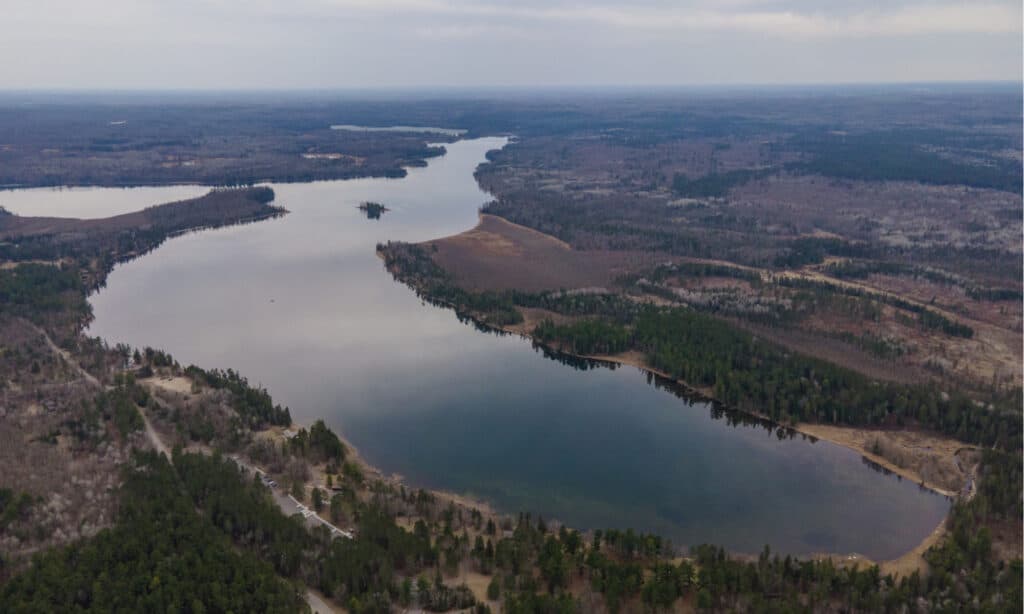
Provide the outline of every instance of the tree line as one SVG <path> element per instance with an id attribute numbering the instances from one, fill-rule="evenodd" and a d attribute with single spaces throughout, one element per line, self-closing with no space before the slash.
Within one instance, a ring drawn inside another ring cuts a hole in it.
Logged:
<path id="1" fill-rule="evenodd" d="M 189 454 L 175 448 L 172 464 L 152 453 L 138 453 L 126 473 L 117 525 L 84 542 L 37 556 L 31 568 L 0 589 L 0 610 L 13 612 L 63 610 L 293 611 L 302 608 L 294 586 L 280 578 L 314 587 L 353 612 L 383 612 L 415 605 L 434 612 L 475 607 L 480 613 L 488 610 L 464 587 L 449 587 L 441 580 L 465 562 L 489 578 L 488 599 L 502 602 L 504 612 L 586 612 L 594 603 L 576 589 L 582 581 L 610 612 L 641 609 L 662 612 L 682 602 L 701 611 L 811 612 L 824 609 L 901 612 L 922 607 L 937 612 L 973 603 L 979 611 L 1020 611 L 1021 561 L 1000 562 L 993 557 L 990 524 L 1020 518 L 1022 473 L 1018 454 L 986 450 L 981 459 L 976 497 L 956 503 L 950 518 L 950 536 L 925 554 L 933 573 L 896 578 L 882 575 L 877 567 L 841 566 L 830 560 L 805 560 L 774 554 L 766 547 L 756 561 L 732 558 L 721 548 L 705 544 L 691 549 L 689 557 L 680 559 L 670 543 L 656 535 L 612 529 L 585 534 L 525 513 L 495 522 L 474 511 L 468 520 L 451 505 L 436 517 L 434 496 L 421 491 L 396 495 L 393 487 L 371 483 L 369 500 L 358 497 L 350 487 L 341 488 L 330 498 L 331 513 L 343 507 L 355 526 L 355 539 L 334 538 L 324 526 L 309 530 L 300 516 L 285 517 L 258 476 L 247 476 L 234 461 L 218 455 Z M 337 450 L 335 436 L 320 422 L 308 431 L 303 449 Z M 395 524 L 398 512 L 410 505 L 421 517 L 410 531 Z"/>
<path id="2" fill-rule="evenodd" d="M 244 551 L 237 551 L 220 531 L 196 513 L 191 500 L 184 494 L 182 483 L 167 460 L 152 453 L 137 452 L 125 474 L 116 525 L 71 546 L 51 550 L 36 556 L 30 568 L 0 588 L 0 612 L 167 612 L 301 612 L 305 607 L 295 587 L 277 577 L 270 565 Z"/>
<path id="3" fill-rule="evenodd" d="M 232 406 L 248 428 L 258 430 L 269 425 L 290 426 L 292 422 L 289 409 L 273 402 L 272 398 L 265 389 L 251 386 L 246 378 L 230 368 L 225 370 L 213 369 L 205 370 L 195 365 L 191 365 L 184 370 L 187 376 L 203 385 L 219 390 L 224 389 L 231 393 L 233 401 Z"/>
<path id="4" fill-rule="evenodd" d="M 1021 448 L 1020 390 L 982 406 L 961 392 L 946 394 L 932 386 L 880 382 L 827 362 L 787 351 L 707 315 L 679 308 L 644 307 L 628 325 L 585 319 L 568 324 L 541 323 L 534 332 L 538 341 L 557 345 L 585 354 L 632 349 L 642 351 L 652 367 L 697 388 L 712 389 L 714 397 L 730 407 L 763 415 L 782 423 L 799 421 L 875 426 L 917 423 L 965 441 L 1014 451 Z"/>

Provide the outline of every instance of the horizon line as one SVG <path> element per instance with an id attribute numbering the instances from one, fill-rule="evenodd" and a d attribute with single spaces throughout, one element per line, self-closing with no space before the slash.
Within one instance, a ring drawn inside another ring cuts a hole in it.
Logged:
<path id="1" fill-rule="evenodd" d="M 380 85 L 269 87 L 254 86 L 224 87 L 191 86 L 181 87 L 96 87 L 56 86 L 0 87 L 0 95 L 27 93 L 80 94 L 104 94 L 119 93 L 134 94 L 157 93 L 328 93 L 453 91 L 561 91 L 602 90 L 680 90 L 697 89 L 701 90 L 728 89 L 799 89 L 861 87 L 985 86 L 1024 86 L 1024 79 L 987 79 L 971 80 L 957 79 L 951 80 L 852 81 L 818 82 L 711 82 L 676 84 L 631 84 L 615 83 L 597 84 L 502 84 L 456 85 L 449 84 L 431 85 Z"/>

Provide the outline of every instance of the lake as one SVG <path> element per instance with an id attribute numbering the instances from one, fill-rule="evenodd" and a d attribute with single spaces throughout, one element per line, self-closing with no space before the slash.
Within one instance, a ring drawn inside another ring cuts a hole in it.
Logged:
<path id="1" fill-rule="evenodd" d="M 456 129 L 418 126 L 397 126 L 375 127 L 343 124 L 330 125 L 331 130 L 351 131 L 358 132 L 397 132 L 439 135 L 457 137 L 466 133 L 467 131 L 463 129 Z"/>
<path id="2" fill-rule="evenodd" d="M 503 147 L 505 139 L 487 138 L 446 144 L 448 153 L 401 178 L 274 185 L 277 203 L 291 212 L 283 218 L 175 237 L 147 256 L 115 267 L 105 288 L 90 298 L 96 317 L 89 331 L 110 341 L 167 349 L 183 364 L 234 368 L 271 392 L 303 424 L 321 418 L 355 444 L 366 459 L 383 470 L 402 474 L 411 485 L 438 488 L 483 498 L 505 512 L 532 511 L 579 528 L 627 527 L 660 533 L 678 545 L 711 542 L 739 552 L 759 552 L 765 543 L 784 553 L 859 553 L 875 559 L 893 559 L 916 545 L 937 526 L 949 509 L 949 500 L 867 465 L 859 454 L 829 443 L 778 437 L 775 430 L 728 420 L 705 403 L 692 402 L 656 385 L 638 368 L 579 368 L 547 357 L 524 338 L 482 333 L 447 310 L 422 303 L 409 288 L 392 280 L 375 254 L 375 244 L 389 240 L 419 241 L 460 232 L 475 225 L 479 206 L 488 200 L 471 175 L 488 150 Z M 73 203 L 56 203 L 75 191 L 50 191 L 47 212 L 75 216 Z M 356 206 L 367 200 L 391 209 L 372 221 Z M 19 203 L 17 192 L 0 193 L 0 202 Z M 93 190 L 88 202 L 101 202 L 104 190 Z M 140 206 L 150 205 L 151 193 L 139 193 Z"/>
<path id="3" fill-rule="evenodd" d="M 161 186 L 124 188 L 75 187 L 36 188 L 0 191 L 0 206 L 16 214 L 51 217 L 71 217 L 83 219 L 93 219 L 133 212 L 146 207 L 201 196 L 209 191 L 208 187 L 196 185 Z"/>

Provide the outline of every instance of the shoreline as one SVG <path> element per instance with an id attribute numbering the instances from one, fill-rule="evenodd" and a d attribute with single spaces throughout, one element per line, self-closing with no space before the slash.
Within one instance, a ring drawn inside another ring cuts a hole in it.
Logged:
<path id="1" fill-rule="evenodd" d="M 784 425 L 752 412 L 730 409 L 754 418 L 794 431 L 812 439 L 825 441 L 857 453 L 869 461 L 936 494 L 955 500 L 958 494 L 926 481 L 914 471 L 897 465 L 829 431 L 865 432 L 869 429 L 804 423 L 793 426 Z M 947 534 L 948 513 L 921 541 L 898 557 L 877 561 L 857 552 L 828 552 L 808 553 L 795 556 L 812 560 L 833 559 L 838 565 L 877 565 L 883 573 L 892 573 L 899 576 L 928 571 L 922 555 Z M 497 509 L 487 500 L 442 489 L 415 486 L 407 482 L 403 475 L 396 473 L 388 474 L 365 459 L 354 444 L 342 433 L 334 432 L 347 448 L 350 461 L 356 463 L 367 476 L 372 476 L 397 487 L 428 492 L 441 500 L 471 509 L 475 508 L 484 514 L 499 517 L 508 514 Z M 707 391 L 697 389 L 644 363 L 638 352 L 629 352 L 619 355 L 582 355 L 564 351 L 540 342 L 514 325 L 498 326 L 477 320 L 481 324 L 499 332 L 517 335 L 541 346 L 574 357 L 625 366 L 629 366 L 665 379 L 708 401 L 717 402 Z M 757 557 L 756 553 L 730 552 L 734 557 Z M 290 429 L 309 428 L 306 424 L 294 421 Z M 282 429 L 269 429 L 262 433 L 273 432 L 280 437 Z M 960 442 L 955 442 L 960 449 L 974 449 Z M 554 522 L 562 522 L 553 517 Z"/>
<path id="2" fill-rule="evenodd" d="M 371 463 L 360 453 L 359 449 L 344 433 L 332 428 L 331 430 L 338 438 L 346 448 L 346 462 L 351 462 L 358 466 L 366 477 L 377 479 L 395 487 L 403 487 L 410 491 L 422 490 L 431 494 L 442 500 L 452 502 L 470 509 L 476 508 L 482 513 L 497 516 L 502 514 L 487 501 L 482 499 L 477 499 L 467 494 L 461 494 L 441 489 L 415 486 L 409 483 L 403 475 L 396 473 L 387 473 L 375 465 Z M 290 429 L 295 430 L 304 429 L 308 431 L 311 425 L 294 419 L 289 427 L 273 427 L 258 431 L 252 431 L 255 436 L 267 436 L 284 439 L 284 430 Z"/>
<path id="3" fill-rule="evenodd" d="M 844 553 L 828 552 L 808 553 L 794 556 L 811 560 L 833 559 L 840 566 L 865 564 L 878 566 L 882 573 L 892 573 L 897 576 L 909 575 L 915 571 L 925 572 L 923 554 L 947 534 L 947 514 L 920 542 L 898 557 L 879 561 L 855 552 Z M 461 494 L 441 489 L 415 486 L 407 482 L 403 475 L 396 473 L 388 474 L 365 459 L 359 452 L 357 447 L 344 435 L 334 431 L 346 447 L 349 455 L 348 461 L 357 464 L 366 476 L 378 479 L 396 487 L 403 487 L 410 491 L 424 490 L 439 500 L 469 509 L 476 509 L 482 513 L 496 518 L 511 515 L 494 507 L 492 503 L 484 499 L 477 499 L 468 494 Z M 730 556 L 755 559 L 758 554 L 735 551 L 729 551 Z M 254 433 L 272 434 L 280 438 L 284 429 L 276 428 Z M 310 428 L 305 423 L 293 422 L 290 429 Z M 856 450 L 837 441 L 825 440 L 850 449 Z M 556 517 L 550 520 L 571 528 Z M 602 358 L 585 357 L 591 359 L 612 362 Z M 806 432 L 798 431 L 809 437 L 816 437 Z M 627 366 L 637 366 L 630 363 L 621 362 Z M 944 494 L 937 489 L 936 494 Z M 585 535 L 591 531 L 582 531 Z"/>
<path id="4" fill-rule="evenodd" d="M 840 437 L 833 431 L 844 431 L 849 433 L 888 432 L 899 432 L 848 426 L 818 424 L 804 422 L 787 426 L 758 413 L 732 408 L 727 409 L 792 430 L 817 440 L 822 440 L 851 450 L 860 454 L 868 460 L 891 472 L 911 481 L 937 494 L 954 499 L 959 493 L 951 491 L 925 479 L 914 470 L 898 466 L 891 461 L 870 451 L 846 438 Z M 513 325 L 496 327 L 485 322 L 479 322 L 506 333 L 518 335 L 550 350 L 574 357 L 636 368 L 642 371 L 665 379 L 707 400 L 720 403 L 713 395 L 710 389 L 704 389 L 693 387 L 686 382 L 648 365 L 636 351 L 629 351 L 616 355 L 595 355 L 577 354 L 539 341 L 534 337 Z M 972 446 L 943 437 L 943 440 L 955 443 L 959 449 L 976 449 Z"/>
<path id="5" fill-rule="evenodd" d="M 829 425 L 803 422 L 792 425 L 781 424 L 763 415 L 752 412 L 730 408 L 732 412 L 737 411 L 797 432 L 817 440 L 825 441 L 851 450 L 860 454 L 868 460 L 891 472 L 911 481 L 935 493 L 954 499 L 959 494 L 926 480 L 915 471 L 896 465 L 891 461 L 870 451 L 846 438 L 841 437 L 831 431 L 870 432 L 874 429 L 869 429 L 849 426 Z M 600 355 L 578 355 L 583 358 L 633 367 L 669 380 L 710 400 L 718 402 L 708 391 L 692 387 L 682 380 L 675 379 L 666 373 L 653 368 L 630 356 Z M 970 446 L 962 444 L 961 448 L 974 449 Z M 536 342 L 535 338 L 527 336 L 532 341 Z M 882 429 L 877 432 L 887 432 Z"/>
<path id="6" fill-rule="evenodd" d="M 820 432 L 815 432 L 812 425 L 801 425 L 789 426 L 779 424 L 782 428 L 791 429 L 804 435 L 825 440 L 852 450 L 875 463 L 891 471 L 940 494 L 951 496 L 950 492 L 932 484 L 928 484 L 915 472 L 898 467 L 886 460 L 871 454 L 865 449 Z M 695 388 L 662 372 L 647 365 L 642 355 L 636 352 L 613 356 L 603 355 L 589 356 L 563 352 L 568 355 L 599 361 L 631 366 L 666 379 L 696 393 L 702 397 L 713 400 L 712 391 Z M 359 466 L 365 473 L 397 486 L 411 487 L 400 474 L 388 475 L 367 461 L 348 438 L 339 432 L 339 437 L 350 452 L 350 461 Z M 472 497 L 433 488 L 422 488 L 443 500 L 452 501 L 460 505 L 494 513 L 494 509 L 488 502 L 476 500 Z M 520 327 L 495 325 L 478 321 L 488 327 L 508 333 L 515 333 L 536 343 L 552 349 L 558 349 L 546 344 L 541 344 L 529 333 Z M 861 555 L 830 553 L 810 554 L 804 555 L 810 558 L 833 557 L 842 560 L 870 561 Z M 778 424 L 754 412 L 733 410 L 774 424 Z M 921 543 L 924 544 L 945 526 L 945 517 L 938 527 Z M 293 427 L 304 427 L 299 423 L 293 423 Z M 922 545 L 906 553 L 911 554 Z"/>
<path id="7" fill-rule="evenodd" d="M 955 455 L 961 451 L 977 449 L 968 444 L 922 431 L 869 429 L 859 427 L 803 423 L 785 425 L 752 411 L 722 406 L 726 409 L 800 434 L 815 440 L 823 440 L 855 452 L 868 462 L 887 472 L 893 473 L 900 479 L 906 479 L 935 494 L 955 500 L 958 494 L 931 481 L 925 480 L 916 470 L 900 466 L 870 451 L 865 445 L 853 441 L 853 437 L 839 435 L 839 433 L 864 435 L 873 432 L 889 434 L 898 433 L 912 434 L 936 442 L 947 443 L 944 447 L 953 449 L 953 460 L 967 488 L 973 483 L 974 475 L 964 471 Z M 522 322 L 515 324 L 497 324 L 489 322 L 470 311 L 461 311 L 459 306 L 447 300 L 425 296 L 418 284 L 405 280 L 407 285 L 425 300 L 441 306 L 450 308 L 459 316 L 471 319 L 477 326 L 502 334 L 516 335 L 548 350 L 576 358 L 633 367 L 679 386 L 705 401 L 718 403 L 710 389 L 700 389 L 648 365 L 640 352 L 633 350 L 615 355 L 587 355 L 570 352 L 540 341 L 533 336 L 531 326 L 532 320 L 529 308 L 515 307 L 525 317 Z M 896 558 L 877 562 L 859 553 L 809 553 L 804 556 L 810 559 L 832 558 L 841 564 L 874 564 L 885 570 L 895 570 L 899 573 L 927 572 L 927 565 L 921 555 L 946 534 L 949 517 L 948 512 L 933 530 L 915 546 Z M 909 451 L 910 449 L 904 442 L 898 442 L 899 449 Z M 376 255 L 387 264 L 383 253 L 378 250 Z M 745 553 L 732 552 L 733 556 L 753 556 Z M 430 244 L 429 240 L 416 245 Z M 930 455 L 935 459 L 942 456 Z"/>
<path id="8" fill-rule="evenodd" d="M 900 477 L 908 480 L 936 494 L 955 500 L 959 494 L 927 481 L 914 470 L 901 467 L 846 438 L 837 436 L 836 430 L 850 433 L 865 433 L 874 430 L 832 425 L 822 425 L 811 423 L 800 423 L 791 426 L 781 424 L 757 413 L 735 409 L 730 409 L 796 432 L 813 439 L 826 441 L 860 454 L 863 458 Z M 898 557 L 879 562 L 857 553 L 832 553 L 810 554 L 808 558 L 817 559 L 832 558 L 841 563 L 864 563 L 878 566 L 883 572 L 898 575 L 909 575 L 915 571 L 927 571 L 922 555 L 947 534 L 948 513 L 932 531 L 915 546 Z M 676 378 L 647 364 L 639 352 L 631 351 L 616 355 L 584 355 L 566 351 L 541 342 L 523 330 L 522 325 L 510 325 L 498 326 L 477 320 L 481 324 L 504 333 L 517 335 L 547 349 L 579 358 L 637 368 L 642 371 L 665 379 L 712 402 L 718 402 L 709 391 L 696 388 Z M 958 451 L 976 448 L 948 438 L 942 438 L 956 445 Z M 973 475 L 967 474 L 966 480 L 969 485 Z M 746 556 L 742 553 L 730 553 L 736 556 Z"/>

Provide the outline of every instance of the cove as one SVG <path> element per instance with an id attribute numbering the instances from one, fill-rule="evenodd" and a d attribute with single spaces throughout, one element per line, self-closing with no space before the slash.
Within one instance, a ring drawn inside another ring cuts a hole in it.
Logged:
<path id="1" fill-rule="evenodd" d="M 447 153 L 401 178 L 274 185 L 277 203 L 292 213 L 275 220 L 185 235 L 113 270 L 106 287 L 90 298 L 96 317 L 88 332 L 109 341 L 167 349 L 183 364 L 233 368 L 262 385 L 302 423 L 322 418 L 353 442 L 369 463 L 404 476 L 410 484 L 484 497 L 503 512 L 532 511 L 582 529 L 614 527 L 658 532 L 678 545 L 715 543 L 737 552 L 757 553 L 766 544 L 783 553 L 859 553 L 874 559 L 892 559 L 918 544 L 948 512 L 949 500 L 868 466 L 857 453 L 829 443 L 779 436 L 779 430 L 730 419 L 728 414 L 653 384 L 646 374 L 634 368 L 581 368 L 580 362 L 553 360 L 522 338 L 481 333 L 448 310 L 421 303 L 412 290 L 392 280 L 375 254 L 375 244 L 389 240 L 421 241 L 459 232 L 475 225 L 478 207 L 488 199 L 473 180 L 473 171 L 504 139 L 465 140 L 446 145 Z M 391 210 L 372 221 L 356 205 L 376 201 Z"/>

